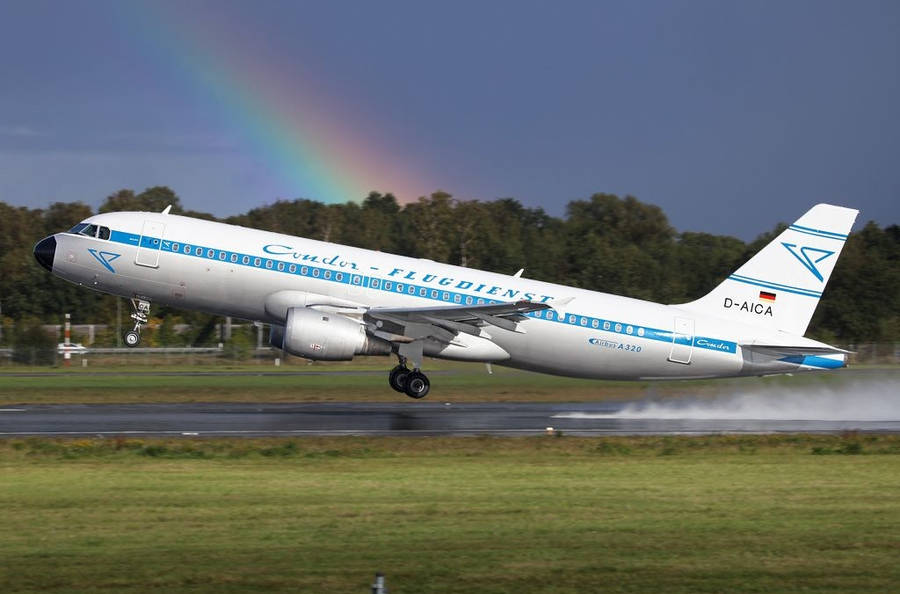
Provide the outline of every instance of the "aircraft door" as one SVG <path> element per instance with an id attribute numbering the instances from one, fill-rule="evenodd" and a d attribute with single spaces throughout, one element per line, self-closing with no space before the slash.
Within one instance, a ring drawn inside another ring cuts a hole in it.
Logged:
<path id="1" fill-rule="evenodd" d="M 159 257 L 165 225 L 162 223 L 154 221 L 145 221 L 143 227 L 136 256 L 135 263 L 142 266 L 152 267 L 154 268 L 158 267 Z"/>
<path id="2" fill-rule="evenodd" d="M 674 320 L 674 330 L 672 336 L 672 344 L 668 360 L 672 362 L 683 364 L 690 364 L 692 355 L 694 339 L 694 319 L 676 317 Z"/>

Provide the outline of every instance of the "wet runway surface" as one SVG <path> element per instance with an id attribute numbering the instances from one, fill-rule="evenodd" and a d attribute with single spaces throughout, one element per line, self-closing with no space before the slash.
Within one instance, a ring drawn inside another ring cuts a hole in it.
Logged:
<path id="1" fill-rule="evenodd" d="M 814 413 L 804 415 L 790 414 L 783 418 L 767 413 L 761 419 L 744 414 L 739 418 L 725 410 L 718 419 L 715 410 L 699 416 L 694 408 L 666 405 L 660 407 L 620 402 L 556 404 L 532 403 L 473 403 L 409 402 L 392 403 L 184 404 L 80 405 L 23 405 L 0 408 L 0 437 L 101 435 L 220 436 L 385 435 L 531 435 L 545 433 L 550 427 L 570 435 L 753 433 L 799 432 L 836 433 L 847 431 L 880 432 L 900 432 L 900 415 L 878 419 L 869 417 L 816 419 Z"/>

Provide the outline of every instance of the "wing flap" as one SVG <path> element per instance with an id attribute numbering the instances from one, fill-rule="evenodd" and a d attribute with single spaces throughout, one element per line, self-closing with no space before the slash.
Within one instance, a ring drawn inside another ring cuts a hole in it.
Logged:
<path id="1" fill-rule="evenodd" d="M 415 308 L 371 308 L 364 315 L 365 321 L 373 327 L 373 332 L 387 330 L 396 335 L 411 339 L 434 339 L 448 344 L 460 332 L 487 339 L 492 338 L 483 330 L 483 326 L 491 326 L 513 332 L 523 332 L 517 325 L 526 318 L 525 313 L 551 308 L 546 304 L 523 300 L 518 302 Z"/>
<path id="2" fill-rule="evenodd" d="M 435 318 L 454 321 L 471 321 L 477 319 L 476 313 L 495 316 L 517 315 L 551 308 L 546 304 L 523 300 L 515 302 L 469 305 L 462 305 L 414 308 L 373 308 L 368 310 L 366 315 L 375 318 L 387 315 L 391 316 L 409 318 L 429 316 Z"/>

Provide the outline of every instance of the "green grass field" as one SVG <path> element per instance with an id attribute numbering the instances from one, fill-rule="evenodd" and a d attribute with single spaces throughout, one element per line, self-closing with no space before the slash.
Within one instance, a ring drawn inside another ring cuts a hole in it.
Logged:
<path id="1" fill-rule="evenodd" d="M 572 437 L 498 438 L 310 438 L 291 440 L 92 440 L 0 439 L 0 592 L 368 592 L 375 571 L 385 572 L 392 593 L 410 592 L 886 592 L 900 582 L 900 436 L 844 435 L 576 438 Z M 383 360 L 333 365 L 284 365 L 276 375 L 226 375 L 230 372 L 271 372 L 274 368 L 255 365 L 216 368 L 183 366 L 36 370 L 4 368 L 3 372 L 41 372 L 36 376 L 0 375 L 0 405 L 26 403 L 243 401 L 406 401 L 386 387 Z M 757 389 L 838 388 L 860 381 L 897 381 L 898 368 L 803 376 L 658 383 L 581 381 L 498 368 L 488 377 L 483 366 L 434 362 L 432 401 L 589 401 L 651 397 L 710 396 Z M 223 371 L 209 376 L 153 375 L 153 371 L 186 372 Z M 372 374 L 349 375 L 320 372 L 372 370 Z"/>
<path id="2" fill-rule="evenodd" d="M 407 399 L 387 387 L 388 361 L 384 358 L 373 358 L 347 364 L 286 365 L 279 368 L 257 365 L 216 367 L 154 366 L 54 369 L 5 368 L 0 375 L 0 405 L 56 403 L 205 402 L 402 401 Z M 496 367 L 492 375 L 488 375 L 483 365 L 429 360 L 428 370 L 432 384 L 430 399 L 457 402 L 559 401 L 574 402 L 691 396 L 709 396 L 776 386 L 785 388 L 831 386 L 857 379 L 862 372 L 868 380 L 875 374 L 890 379 L 900 378 L 900 369 L 896 366 L 878 369 L 866 368 L 807 375 L 740 378 L 696 381 L 624 382 L 571 379 Z M 187 373 L 200 371 L 212 374 L 202 376 L 180 375 L 153 375 L 157 372 Z M 262 375 L 230 375 L 236 372 Z M 16 374 L 33 373 L 32 378 Z"/>
<path id="3" fill-rule="evenodd" d="M 0 590 L 5 592 L 367 592 L 375 571 L 384 571 L 391 593 L 554 592 L 888 592 L 900 582 L 900 436 L 735 436 L 667 438 L 314 438 L 299 440 L 0 440 Z"/>

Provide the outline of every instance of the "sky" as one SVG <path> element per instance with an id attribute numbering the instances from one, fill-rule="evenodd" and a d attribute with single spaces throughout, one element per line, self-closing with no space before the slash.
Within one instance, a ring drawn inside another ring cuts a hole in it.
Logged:
<path id="1" fill-rule="evenodd" d="M 172 187 L 186 208 L 228 216 L 283 199 L 306 198 L 332 203 L 362 200 L 369 191 L 393 192 L 403 204 L 440 189 L 462 199 L 513 198 L 557 216 L 565 215 L 567 202 L 602 192 L 633 196 L 662 208 L 678 231 L 703 231 L 748 239 L 798 217 L 816 202 L 828 202 L 861 209 L 859 221 L 900 222 L 900 1 L 805 0 L 734 2 L 718 0 L 404 2 L 400 1 L 95 1 L 0 0 L 0 202 L 40 208 L 54 202 L 83 201 L 95 207 L 120 188 Z"/>

